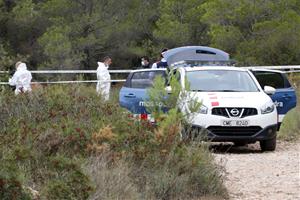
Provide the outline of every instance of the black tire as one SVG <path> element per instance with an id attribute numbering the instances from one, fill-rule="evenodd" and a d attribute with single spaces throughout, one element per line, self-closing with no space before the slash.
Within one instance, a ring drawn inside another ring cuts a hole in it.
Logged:
<path id="1" fill-rule="evenodd" d="M 248 144 L 247 142 L 237 141 L 239 142 L 234 142 L 234 146 L 239 147 L 240 147 L 244 146 Z"/>
<path id="2" fill-rule="evenodd" d="M 262 151 L 274 151 L 276 148 L 276 135 L 275 137 L 269 140 L 260 141 L 260 146 Z"/>

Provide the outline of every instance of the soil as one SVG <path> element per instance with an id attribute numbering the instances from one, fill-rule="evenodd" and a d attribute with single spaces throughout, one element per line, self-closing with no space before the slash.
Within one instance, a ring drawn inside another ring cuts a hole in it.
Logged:
<path id="1" fill-rule="evenodd" d="M 224 168 L 225 185 L 228 190 L 230 198 L 235 200 L 239 199 L 248 200 L 293 200 L 300 199 L 300 141 L 292 143 L 277 141 L 277 149 L 273 152 L 261 152 L 260 150 L 259 143 L 249 145 L 241 147 L 237 147 L 230 144 L 223 144 L 211 145 L 214 152 L 216 162 Z"/>

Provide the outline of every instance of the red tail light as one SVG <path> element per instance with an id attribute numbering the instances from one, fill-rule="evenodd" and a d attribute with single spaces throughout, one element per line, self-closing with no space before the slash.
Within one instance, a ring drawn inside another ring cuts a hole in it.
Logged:
<path id="1" fill-rule="evenodd" d="M 148 120 L 148 114 L 141 114 L 140 116 L 141 120 Z"/>

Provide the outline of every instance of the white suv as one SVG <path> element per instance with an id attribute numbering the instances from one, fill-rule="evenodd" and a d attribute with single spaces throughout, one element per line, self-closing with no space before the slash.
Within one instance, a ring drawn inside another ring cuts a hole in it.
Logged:
<path id="1" fill-rule="evenodd" d="M 276 131 L 279 127 L 286 113 L 296 106 L 297 100 L 294 88 L 290 84 L 284 72 L 263 69 L 259 68 L 251 71 L 241 68 L 222 66 L 232 64 L 228 53 L 215 48 L 199 46 L 186 46 L 172 49 L 163 53 L 164 58 L 168 61 L 169 69 L 145 69 L 135 70 L 130 73 L 125 83 L 120 91 L 119 98 L 120 105 L 142 119 L 151 119 L 145 105 L 145 101 L 149 100 L 147 90 L 153 85 L 153 81 L 156 76 L 161 76 L 168 79 L 169 71 L 177 70 L 180 74 L 180 79 L 183 89 L 186 81 L 190 83 L 190 89 L 193 91 L 188 90 L 189 96 L 202 102 L 202 107 L 191 121 L 194 132 L 201 130 L 208 132 L 208 137 L 214 141 L 230 141 L 240 145 L 253 142 L 260 141 L 262 150 L 274 150 L 276 147 Z M 182 109 L 183 113 L 189 109 Z M 206 67 L 202 65 L 211 65 Z"/>
<path id="2" fill-rule="evenodd" d="M 275 89 L 266 85 L 263 90 L 254 76 L 249 70 L 240 68 L 232 67 L 205 66 L 203 67 L 180 67 L 176 69 L 180 74 L 180 79 L 183 89 L 188 81 L 189 88 L 188 92 L 190 96 L 203 104 L 191 121 L 193 130 L 199 133 L 204 129 L 207 134 L 208 138 L 214 141 L 229 141 L 238 144 L 245 144 L 259 141 L 262 151 L 273 151 L 276 147 L 276 134 L 278 122 L 278 116 L 276 107 L 269 95 L 275 94 Z M 186 108 L 183 112 L 188 112 Z"/>

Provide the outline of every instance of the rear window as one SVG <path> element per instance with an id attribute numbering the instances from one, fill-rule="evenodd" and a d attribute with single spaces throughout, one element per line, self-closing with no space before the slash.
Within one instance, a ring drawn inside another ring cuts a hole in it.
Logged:
<path id="1" fill-rule="evenodd" d="M 154 79 L 159 76 L 163 77 L 166 81 L 166 72 L 164 71 L 144 71 L 140 72 L 134 72 L 131 78 L 129 83 L 129 87 L 134 88 L 138 88 L 142 89 L 152 87 L 154 82 Z"/>
<path id="2" fill-rule="evenodd" d="M 263 89 L 265 85 L 266 86 L 271 86 L 275 88 L 276 89 L 285 88 L 285 81 L 283 77 L 280 73 L 270 72 L 254 72 L 254 74 L 256 78 L 260 84 Z"/>

